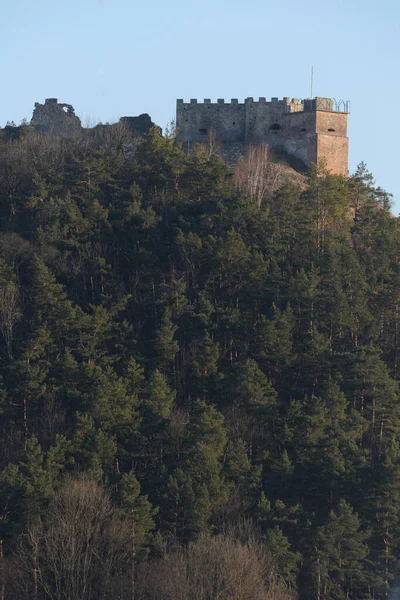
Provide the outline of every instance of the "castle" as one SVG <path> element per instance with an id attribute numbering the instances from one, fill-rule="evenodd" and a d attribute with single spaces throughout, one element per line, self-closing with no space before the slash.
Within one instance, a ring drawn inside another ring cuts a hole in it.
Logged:
<path id="1" fill-rule="evenodd" d="M 244 146 L 251 143 L 258 144 L 266 144 L 277 154 L 281 154 L 301 162 L 306 168 L 323 160 L 326 164 L 326 168 L 335 174 L 348 175 L 348 152 L 347 119 L 349 112 L 349 102 L 337 102 L 333 99 L 320 97 L 303 100 L 284 98 L 280 100 L 274 97 L 269 101 L 262 97 L 257 101 L 248 97 L 243 104 L 234 98 L 227 104 L 222 98 L 213 104 L 209 98 L 200 103 L 194 98 L 188 104 L 181 100 L 177 100 L 176 122 L 179 140 L 190 144 L 205 142 L 212 131 L 217 139 L 225 148 L 237 144 Z"/>
<path id="2" fill-rule="evenodd" d="M 269 102 L 264 96 L 257 101 L 249 97 L 241 104 L 236 98 L 227 103 L 221 98 L 215 104 L 208 98 L 202 103 L 193 98 L 188 104 L 181 100 L 177 100 L 176 124 L 178 141 L 185 142 L 185 146 L 190 150 L 194 144 L 207 142 L 212 132 L 222 147 L 222 153 L 228 158 L 234 156 L 234 163 L 239 156 L 244 154 L 247 144 L 266 144 L 275 155 L 282 156 L 295 163 L 294 167 L 307 168 L 322 161 L 333 174 L 348 175 L 348 152 L 347 119 L 349 112 L 349 102 L 337 102 L 331 98 L 318 97 L 303 100 L 284 98 L 280 100 L 274 96 Z M 57 98 L 47 98 L 43 104 L 35 103 L 31 124 L 37 132 L 54 134 L 66 138 L 90 130 L 82 127 L 81 121 L 71 105 L 59 103 Z M 143 114 L 136 117 L 123 117 L 119 120 L 133 135 L 142 135 L 147 133 L 155 126 L 148 114 Z M 116 124 L 98 124 L 91 130 L 96 131 L 117 127 Z"/>
<path id="3" fill-rule="evenodd" d="M 57 98 L 46 98 L 44 104 L 36 102 L 31 121 L 31 124 L 37 132 L 53 134 L 58 136 L 67 138 L 83 131 L 81 121 L 76 114 L 72 105 L 63 103 L 59 103 Z M 121 117 L 119 122 L 123 124 L 135 135 L 142 135 L 148 133 L 155 125 L 148 114 L 143 114 L 138 116 Z M 112 127 L 115 125 L 104 124 L 98 124 L 93 129 L 103 129 Z"/>

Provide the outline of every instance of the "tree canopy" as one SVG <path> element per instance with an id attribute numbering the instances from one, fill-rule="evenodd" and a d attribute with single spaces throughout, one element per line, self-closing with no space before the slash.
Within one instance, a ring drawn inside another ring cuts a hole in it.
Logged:
<path id="1" fill-rule="evenodd" d="M 188 155 L 172 136 L 163 137 L 157 127 L 143 138 L 103 139 L 99 136 L 66 140 L 39 136 L 26 128 L 0 140 L 0 597 L 62 598 L 61 550 L 56 543 L 64 501 L 69 512 L 82 510 L 83 521 L 98 505 L 102 516 L 94 533 L 84 524 L 92 540 L 104 596 L 130 580 L 132 564 L 142 564 L 144 574 L 158 560 L 156 571 L 163 574 L 172 560 L 185 561 L 189 585 L 191 565 L 219 547 L 233 559 L 268 564 L 271 586 L 278 584 L 308 600 L 383 598 L 395 577 L 400 548 L 400 470 L 399 337 L 400 333 L 399 221 L 391 213 L 389 195 L 376 187 L 364 164 L 349 178 L 333 175 L 316 166 L 303 180 L 283 182 L 280 188 L 254 198 L 220 157 L 199 146 Z M 83 568 L 74 574 L 88 592 L 67 597 L 100 598 L 99 584 Z M 239 532 L 241 523 L 253 523 L 265 561 L 252 547 Z M 14 589 L 7 577 L 16 571 L 26 575 L 23 591 Z M 167 598 L 147 589 L 143 580 L 135 592 L 142 598 Z M 237 536 L 225 547 L 226 535 L 236 526 Z M 78 584 L 68 571 L 68 590 Z"/>

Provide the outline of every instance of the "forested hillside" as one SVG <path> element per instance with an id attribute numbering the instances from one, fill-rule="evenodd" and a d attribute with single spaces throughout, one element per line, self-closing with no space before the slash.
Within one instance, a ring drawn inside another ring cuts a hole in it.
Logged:
<path id="1" fill-rule="evenodd" d="M 69 140 L 37 135 L 26 126 L 1 130 L 0 153 L 0 599 L 260 600 L 289 599 L 299 594 L 303 600 L 384 598 L 396 575 L 396 561 L 400 554 L 400 470 L 399 337 L 400 333 L 399 222 L 391 213 L 388 195 L 376 188 L 364 165 L 349 180 L 317 169 L 305 181 L 284 183 L 276 192 L 265 183 L 273 165 L 236 176 L 210 148 L 198 148 L 188 157 L 172 136 L 162 137 L 157 128 L 145 138 L 133 139 L 121 126 Z"/>

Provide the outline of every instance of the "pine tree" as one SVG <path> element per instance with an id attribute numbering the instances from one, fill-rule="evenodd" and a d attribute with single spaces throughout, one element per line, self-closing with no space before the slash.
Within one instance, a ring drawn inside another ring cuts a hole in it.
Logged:
<path id="1" fill-rule="evenodd" d="M 298 564 L 300 560 L 300 554 L 292 551 L 289 540 L 285 537 L 279 527 L 277 525 L 275 528 L 267 530 L 265 537 L 266 548 L 275 563 L 277 571 L 281 574 L 285 581 L 292 587 L 296 587 L 296 579 L 298 572 Z"/>
<path id="2" fill-rule="evenodd" d="M 156 352 L 157 364 L 160 370 L 167 374 L 171 373 L 173 370 L 175 357 L 179 349 L 178 341 L 174 340 L 174 336 L 178 328 L 173 323 L 171 319 L 171 310 L 166 308 L 162 316 L 160 326 L 156 334 L 156 337 L 154 343 L 154 347 Z"/>
<path id="3" fill-rule="evenodd" d="M 368 588 L 368 578 L 367 574 L 370 567 L 367 560 L 368 554 L 368 547 L 366 543 L 369 534 L 361 529 L 358 516 L 349 504 L 342 500 L 338 504 L 337 510 L 330 511 L 328 522 L 318 530 L 315 546 L 316 550 L 314 569 L 315 584 L 317 597 L 334 596 L 338 598 L 358 598 L 362 594 L 366 593 Z"/>

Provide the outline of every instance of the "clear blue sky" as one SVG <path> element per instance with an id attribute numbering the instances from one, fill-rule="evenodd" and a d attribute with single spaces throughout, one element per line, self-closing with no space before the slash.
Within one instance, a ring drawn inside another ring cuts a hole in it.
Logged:
<path id="1" fill-rule="evenodd" d="M 244 98 L 248 96 L 308 97 L 310 88 L 310 66 L 315 66 L 314 95 L 327 96 L 351 101 L 352 111 L 349 122 L 351 172 L 362 159 L 374 175 L 378 184 L 394 195 L 396 215 L 400 210 L 400 185 L 398 157 L 400 122 L 397 111 L 400 106 L 400 2 L 392 0 L 156 0 L 1 0 L 0 74 L 2 83 L 0 98 L 0 126 L 8 120 L 30 119 L 35 101 L 43 102 L 46 97 L 58 97 L 60 101 L 72 104 L 84 123 L 116 120 L 121 116 L 148 112 L 156 123 L 163 127 L 174 118 L 176 98 Z"/>

